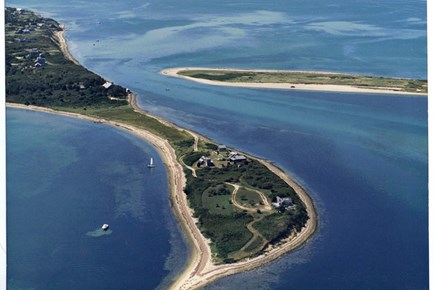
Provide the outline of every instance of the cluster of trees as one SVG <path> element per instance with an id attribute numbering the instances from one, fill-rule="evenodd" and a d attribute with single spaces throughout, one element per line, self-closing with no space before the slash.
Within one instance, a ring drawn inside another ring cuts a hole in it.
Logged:
<path id="1" fill-rule="evenodd" d="M 245 213 L 237 213 L 227 216 L 223 215 L 211 214 L 206 210 L 203 209 L 201 214 L 198 219 L 200 228 L 206 237 L 211 239 L 218 255 L 222 259 L 226 259 L 230 253 L 237 251 L 241 248 L 252 238 L 252 233 L 245 226 L 253 220 L 251 216 Z"/>
<path id="2" fill-rule="evenodd" d="M 275 213 L 271 215 L 266 216 L 261 220 L 253 224 L 254 228 L 258 230 L 269 242 L 271 244 L 276 244 L 284 238 L 288 237 L 294 229 L 299 232 L 307 222 L 308 216 L 305 208 L 296 207 L 286 211 L 282 213 Z"/>
<path id="3" fill-rule="evenodd" d="M 213 187 L 208 190 L 209 195 L 215 196 L 218 195 L 231 195 L 231 191 L 225 186 L 221 186 L 219 187 Z"/>
<path id="4" fill-rule="evenodd" d="M 209 73 L 201 71 L 186 71 L 184 72 L 180 72 L 181 75 L 184 75 L 196 78 L 217 81 L 229 81 L 243 77 L 253 77 L 257 74 L 249 72 L 227 72 L 219 73 L 211 72 Z"/>

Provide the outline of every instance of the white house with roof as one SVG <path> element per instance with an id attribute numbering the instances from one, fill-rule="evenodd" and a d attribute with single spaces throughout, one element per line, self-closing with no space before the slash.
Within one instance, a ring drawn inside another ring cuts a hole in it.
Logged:
<path id="1" fill-rule="evenodd" d="M 202 156 L 198 161 L 197 166 L 199 167 L 204 166 L 202 167 L 214 166 L 214 164 L 213 160 L 209 157 Z"/>
<path id="2" fill-rule="evenodd" d="M 106 89 L 110 88 L 112 85 L 112 83 L 107 81 L 102 85 L 105 89 Z"/>
<path id="3" fill-rule="evenodd" d="M 229 153 L 229 160 L 235 162 L 235 163 L 237 162 L 241 162 L 247 160 L 247 158 L 246 157 L 242 155 L 237 152 L 233 152 L 235 151 Z"/>
<path id="4" fill-rule="evenodd" d="M 276 207 L 280 207 L 283 206 L 287 208 L 293 205 L 292 200 L 290 198 L 286 197 L 287 198 L 282 198 L 278 196 L 276 198 L 276 202 L 272 203 L 272 205 Z"/>

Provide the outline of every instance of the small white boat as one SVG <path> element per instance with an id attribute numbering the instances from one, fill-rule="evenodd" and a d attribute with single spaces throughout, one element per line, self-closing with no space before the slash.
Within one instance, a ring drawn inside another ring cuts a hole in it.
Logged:
<path id="1" fill-rule="evenodd" d="M 103 224 L 101 228 L 102 228 L 102 230 L 106 231 L 109 227 L 109 225 L 107 224 Z"/>
<path id="2" fill-rule="evenodd" d="M 150 163 L 146 166 L 149 168 L 154 168 L 155 166 L 153 162 L 153 158 L 150 158 Z"/>

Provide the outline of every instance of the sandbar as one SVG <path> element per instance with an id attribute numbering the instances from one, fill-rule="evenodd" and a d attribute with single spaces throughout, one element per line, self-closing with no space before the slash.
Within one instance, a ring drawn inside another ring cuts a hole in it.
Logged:
<path id="1" fill-rule="evenodd" d="M 333 72 L 309 71 L 272 70 L 243 69 L 223 68 L 214 68 L 192 67 L 186 67 L 182 68 L 170 68 L 162 70 L 160 73 L 167 76 L 180 78 L 208 85 L 220 86 L 237 87 L 248 88 L 269 89 L 292 90 L 330 92 L 376 94 L 389 94 L 415 96 L 427 96 L 427 93 L 411 92 L 400 91 L 395 88 L 387 89 L 383 88 L 377 89 L 363 88 L 346 85 L 313 84 L 271 83 L 229 82 L 209 80 L 191 77 L 178 74 L 181 71 L 207 70 L 214 71 L 231 71 L 254 72 L 271 72 L 269 73 L 284 72 L 313 73 L 318 74 L 337 74 Z"/>

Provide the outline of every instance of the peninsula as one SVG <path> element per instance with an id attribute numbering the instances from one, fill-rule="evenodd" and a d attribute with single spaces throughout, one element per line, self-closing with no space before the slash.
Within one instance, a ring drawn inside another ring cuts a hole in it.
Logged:
<path id="1" fill-rule="evenodd" d="M 427 95 L 428 91 L 428 87 L 427 80 L 421 80 L 365 76 L 350 74 L 329 72 L 305 71 L 265 70 L 249 70 L 225 68 L 171 68 L 161 71 L 162 74 L 210 85 L 238 87 L 259 88 L 294 90 L 319 91 L 344 92 L 354 93 L 383 94 L 418 95 Z"/>
<path id="2" fill-rule="evenodd" d="M 5 12 L 6 24 L 6 98 L 8 107 L 40 111 L 83 119 L 118 127 L 143 138 L 157 148 L 168 170 L 171 202 L 176 215 L 191 246 L 191 255 L 188 265 L 172 284 L 171 289 L 197 289 L 219 278 L 258 267 L 305 243 L 315 232 L 317 225 L 317 216 L 312 200 L 303 188 L 283 172 L 266 161 L 214 142 L 193 132 L 185 130 L 157 117 L 150 115 L 137 106 L 135 95 L 129 90 L 102 78 L 79 65 L 67 50 L 63 27 L 55 21 L 21 9 L 7 8 Z"/>

